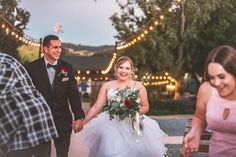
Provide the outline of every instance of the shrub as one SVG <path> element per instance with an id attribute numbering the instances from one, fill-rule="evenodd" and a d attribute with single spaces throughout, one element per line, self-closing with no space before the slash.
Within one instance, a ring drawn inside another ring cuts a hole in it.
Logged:
<path id="1" fill-rule="evenodd" d="M 150 108 L 148 114 L 149 115 L 166 115 L 183 114 L 190 114 L 194 113 L 195 109 L 195 98 L 191 98 L 193 99 L 178 100 L 166 99 L 150 99 L 149 104 L 150 104 Z"/>

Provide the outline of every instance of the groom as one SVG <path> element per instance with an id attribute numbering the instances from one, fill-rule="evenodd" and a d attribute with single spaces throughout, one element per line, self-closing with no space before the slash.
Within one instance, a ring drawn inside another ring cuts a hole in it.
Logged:
<path id="1" fill-rule="evenodd" d="M 43 47 L 44 57 L 43 57 L 28 64 L 26 68 L 33 81 L 33 82 L 36 87 L 42 94 L 46 100 L 52 112 L 54 121 L 60 138 L 54 139 L 56 150 L 57 157 L 68 157 L 72 127 L 76 133 L 81 130 L 83 126 L 82 124 L 82 120 L 84 117 L 84 113 L 82 109 L 75 78 L 73 69 L 71 65 L 66 62 L 59 59 L 61 52 L 61 42 L 57 36 L 53 35 L 47 35 L 43 40 Z M 74 117 L 74 121 L 72 123 L 72 116 L 70 110 L 70 106 Z"/>

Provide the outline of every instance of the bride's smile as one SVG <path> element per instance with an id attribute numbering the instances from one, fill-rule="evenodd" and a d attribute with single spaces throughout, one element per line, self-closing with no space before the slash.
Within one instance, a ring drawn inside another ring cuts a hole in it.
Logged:
<path id="1" fill-rule="evenodd" d="M 132 71 L 130 63 L 127 61 L 125 62 L 119 66 L 116 70 L 116 75 L 118 80 L 122 81 L 126 81 L 130 79 L 131 77 Z"/>

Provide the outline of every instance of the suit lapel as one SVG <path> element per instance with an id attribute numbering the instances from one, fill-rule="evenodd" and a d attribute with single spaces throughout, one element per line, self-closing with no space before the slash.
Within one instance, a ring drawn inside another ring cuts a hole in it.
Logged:
<path id="1" fill-rule="evenodd" d="M 58 76 L 60 72 L 62 64 L 61 66 L 61 63 L 59 59 L 57 63 L 58 65 L 56 69 L 54 78 L 53 87 L 53 92 L 58 85 L 59 85 L 61 80 L 60 79 L 62 78 L 58 77 Z"/>

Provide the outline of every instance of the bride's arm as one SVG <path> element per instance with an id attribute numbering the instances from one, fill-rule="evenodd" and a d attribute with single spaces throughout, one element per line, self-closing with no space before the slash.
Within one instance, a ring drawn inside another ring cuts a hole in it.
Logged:
<path id="1" fill-rule="evenodd" d="M 140 94 L 140 97 L 141 101 L 140 99 L 141 105 L 141 109 L 140 107 L 139 114 L 141 115 L 147 113 L 149 109 L 149 104 L 147 95 L 147 91 L 145 87 L 141 84 L 140 91 L 139 90 Z"/>
<path id="2" fill-rule="evenodd" d="M 100 113 L 106 103 L 106 97 L 107 99 L 106 93 L 107 89 L 105 83 L 101 88 L 98 95 L 97 99 L 95 103 L 90 109 L 86 115 L 85 119 L 83 121 L 83 125 L 85 125 L 87 123 L 99 113 Z"/>

